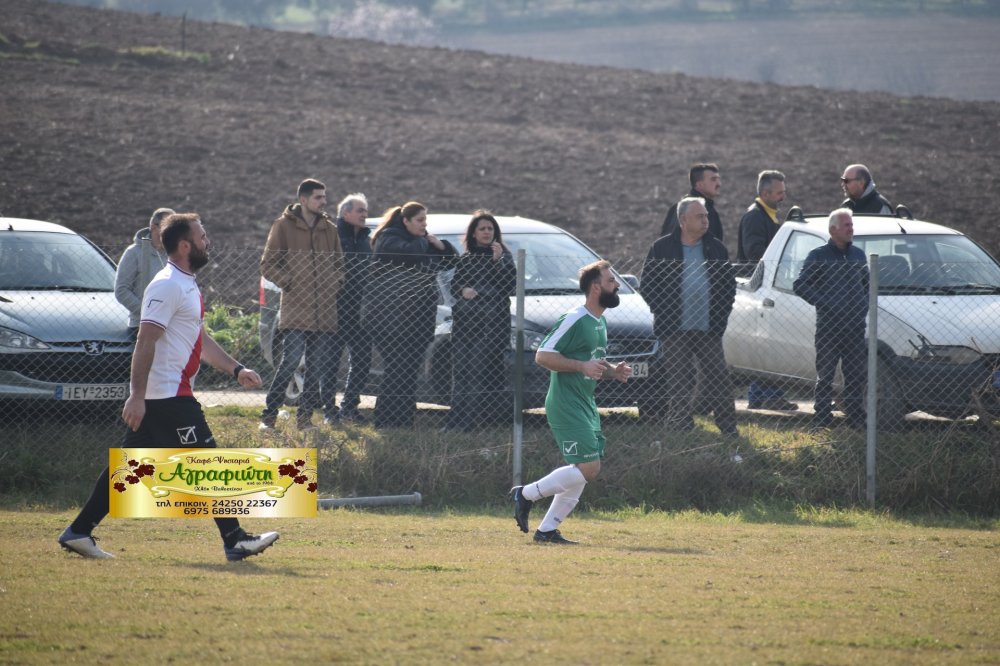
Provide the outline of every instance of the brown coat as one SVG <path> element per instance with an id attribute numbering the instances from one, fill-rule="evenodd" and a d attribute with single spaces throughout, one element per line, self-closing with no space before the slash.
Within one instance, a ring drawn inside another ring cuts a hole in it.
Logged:
<path id="1" fill-rule="evenodd" d="M 326 332 L 335 332 L 337 328 L 336 296 L 342 285 L 345 273 L 344 259 L 336 224 L 330 216 L 323 213 L 311 230 L 302 216 L 300 203 L 287 206 L 282 216 L 272 224 L 260 263 L 261 274 L 282 289 L 280 307 L 279 328 Z"/>

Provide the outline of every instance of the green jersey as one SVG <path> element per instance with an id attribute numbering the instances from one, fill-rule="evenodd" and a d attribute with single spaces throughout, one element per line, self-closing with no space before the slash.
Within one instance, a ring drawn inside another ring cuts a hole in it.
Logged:
<path id="1" fill-rule="evenodd" d="M 579 372 L 551 372 L 549 387 L 545 402 L 547 420 L 553 428 L 571 429 L 588 428 L 600 430 L 600 420 L 594 395 L 596 387 L 596 381 Z M 607 343 L 606 322 L 604 317 L 595 317 L 582 305 L 561 317 L 543 339 L 538 351 L 557 352 L 568 358 L 581 361 L 605 358 Z"/>

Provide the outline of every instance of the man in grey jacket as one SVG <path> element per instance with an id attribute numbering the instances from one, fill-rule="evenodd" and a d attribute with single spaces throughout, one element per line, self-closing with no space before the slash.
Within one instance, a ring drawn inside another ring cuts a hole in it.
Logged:
<path id="1" fill-rule="evenodd" d="M 166 265 L 167 255 L 160 239 L 160 225 L 163 219 L 175 212 L 168 208 L 158 208 L 151 217 L 148 228 L 141 228 L 134 235 L 133 243 L 123 252 L 117 268 L 115 284 L 115 295 L 117 300 L 130 311 L 128 326 L 134 337 L 138 330 L 143 293 L 146 287 L 155 275 Z"/>

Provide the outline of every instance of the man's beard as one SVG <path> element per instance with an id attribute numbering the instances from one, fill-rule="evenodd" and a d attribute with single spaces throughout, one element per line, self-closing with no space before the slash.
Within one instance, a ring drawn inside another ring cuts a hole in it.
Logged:
<path id="1" fill-rule="evenodd" d="M 616 290 L 609 292 L 602 291 L 599 297 L 599 303 L 602 307 L 610 309 L 611 308 L 616 308 L 620 303 L 620 299 L 617 288 Z"/>
<path id="2" fill-rule="evenodd" d="M 198 248 L 192 244 L 192 248 L 189 257 L 189 263 L 192 272 L 196 272 L 207 264 L 209 260 L 209 256 L 207 251 Z"/>

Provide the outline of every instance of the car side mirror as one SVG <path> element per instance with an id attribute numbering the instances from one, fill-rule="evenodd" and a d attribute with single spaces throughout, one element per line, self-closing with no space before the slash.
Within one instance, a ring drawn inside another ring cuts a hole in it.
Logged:
<path id="1" fill-rule="evenodd" d="M 637 276 L 633 274 L 622 274 L 621 276 L 624 281 L 633 289 L 637 291 L 639 290 L 639 280 Z"/>

